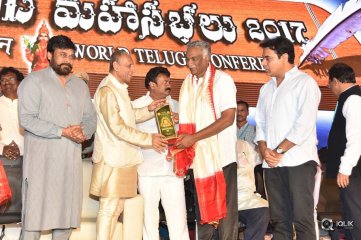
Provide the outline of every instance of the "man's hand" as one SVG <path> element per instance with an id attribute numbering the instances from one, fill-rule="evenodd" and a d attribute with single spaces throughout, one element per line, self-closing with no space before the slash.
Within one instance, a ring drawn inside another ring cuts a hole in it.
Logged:
<path id="1" fill-rule="evenodd" d="M 165 140 L 163 135 L 159 134 L 152 134 L 152 148 L 156 151 L 160 153 L 161 152 L 165 151 L 168 145 L 167 142 L 168 144 L 167 140 Z"/>
<path id="2" fill-rule="evenodd" d="M 281 160 L 283 156 L 282 154 L 279 154 L 275 151 L 271 149 L 267 148 L 266 148 L 261 151 L 262 156 L 270 167 L 276 167 Z"/>
<path id="3" fill-rule="evenodd" d="M 188 148 L 194 145 L 196 141 L 195 137 L 192 135 L 186 134 L 182 134 L 178 136 L 177 141 L 175 145 L 175 147 L 181 149 Z"/>
<path id="4" fill-rule="evenodd" d="M 20 151 L 17 144 L 13 141 L 10 144 L 3 147 L 3 151 L 2 155 L 10 160 L 16 160 L 20 155 Z"/>
<path id="5" fill-rule="evenodd" d="M 66 128 L 63 128 L 62 132 L 62 136 L 63 136 L 77 143 L 81 143 L 86 140 L 86 137 L 81 126 L 79 125 L 71 125 Z"/>
<path id="6" fill-rule="evenodd" d="M 346 188 L 349 184 L 349 175 L 341 174 L 343 173 L 338 173 L 337 178 L 337 183 L 340 188 Z"/>
<path id="7" fill-rule="evenodd" d="M 179 114 L 175 112 L 171 112 L 171 115 L 174 123 L 177 124 L 179 123 Z"/>
<path id="8" fill-rule="evenodd" d="M 72 129 L 72 135 L 73 141 L 78 142 L 76 143 L 81 143 L 86 140 L 86 136 L 83 130 L 82 126 L 78 125 Z"/>
<path id="9" fill-rule="evenodd" d="M 148 111 L 152 111 L 159 107 L 164 106 L 162 105 L 166 105 L 165 104 L 166 99 L 159 99 L 161 100 L 157 100 L 153 101 L 149 106 L 148 104 Z"/>

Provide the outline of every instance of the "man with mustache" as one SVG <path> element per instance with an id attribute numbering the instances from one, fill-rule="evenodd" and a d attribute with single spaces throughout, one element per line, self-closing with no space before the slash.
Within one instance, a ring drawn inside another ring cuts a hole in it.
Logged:
<path id="1" fill-rule="evenodd" d="M 175 240 L 185 240 L 189 239 L 187 222 L 184 185 L 183 178 L 175 176 L 173 172 L 173 160 L 166 160 L 167 152 L 159 153 L 151 149 L 144 149 L 143 147 L 142 152 L 144 160 L 138 167 L 138 185 L 139 193 L 144 197 L 144 213 L 143 240 L 152 240 L 159 239 L 159 201 L 161 200 L 165 213 L 170 239 Z M 172 99 L 170 95 L 171 90 L 170 79 L 170 72 L 165 67 L 154 67 L 147 72 L 145 79 L 145 86 L 148 91 L 146 95 L 136 99 L 133 103 L 133 107 L 140 108 L 148 105 L 155 100 L 165 99 L 170 106 L 173 112 L 178 112 L 178 102 Z M 137 128 L 143 132 L 156 133 L 158 132 L 156 121 L 154 118 L 145 122 L 137 124 Z"/>
<path id="2" fill-rule="evenodd" d="M 67 36 L 59 35 L 50 39 L 47 46 L 47 56 L 50 64 L 48 68 L 31 73 L 24 80 L 18 89 L 19 103 L 19 116 L 20 124 L 25 130 L 25 141 L 23 179 L 23 195 L 22 240 L 33 240 L 40 239 L 41 231 L 46 230 L 52 230 L 52 240 L 69 239 L 73 228 L 78 228 L 80 224 L 80 219 L 82 199 L 82 174 L 81 143 L 95 132 L 96 124 L 96 115 L 94 107 L 91 101 L 87 84 L 72 73 L 72 68 L 75 57 L 75 45 Z"/>
<path id="3" fill-rule="evenodd" d="M 0 87 L 2 88 L 4 95 L 0 97 L 0 154 L 6 158 L 11 160 L 15 160 L 19 157 L 23 155 L 24 143 L 24 130 L 19 126 L 18 115 L 18 99 L 17 90 L 19 85 L 24 78 L 23 74 L 15 68 L 11 67 L 4 67 L 0 72 Z"/>

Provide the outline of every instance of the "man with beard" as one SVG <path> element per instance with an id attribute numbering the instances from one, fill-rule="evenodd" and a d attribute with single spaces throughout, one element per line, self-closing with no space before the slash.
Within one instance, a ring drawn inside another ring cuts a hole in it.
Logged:
<path id="1" fill-rule="evenodd" d="M 43 70 L 33 72 L 25 79 L 18 89 L 19 101 L 19 114 L 20 124 L 25 130 L 25 142 L 23 180 L 23 203 L 22 232 L 21 239 L 26 240 L 39 239 L 42 230 L 52 230 L 52 240 L 69 239 L 72 229 L 80 226 L 80 219 L 82 199 L 82 175 L 81 142 L 90 137 L 94 133 L 96 126 L 96 114 L 89 93 L 87 85 L 80 79 L 72 74 L 72 66 L 75 56 L 75 45 L 67 36 L 59 35 L 50 39 L 47 46 L 47 56 L 50 63 L 49 67 Z"/>
<path id="2" fill-rule="evenodd" d="M 185 240 L 189 239 L 187 222 L 184 185 L 183 178 L 175 176 L 173 169 L 173 160 L 167 160 L 166 152 L 159 153 L 151 149 L 143 149 L 142 150 L 144 161 L 138 168 L 138 185 L 139 193 L 144 197 L 144 213 L 143 240 L 152 240 L 159 239 L 159 201 L 161 200 L 165 213 L 170 239 L 175 240 Z M 148 91 L 146 95 L 136 99 L 133 103 L 133 107 L 140 108 L 148 105 L 155 100 L 166 99 L 171 108 L 172 112 L 178 113 L 178 102 L 172 99 L 170 95 L 171 90 L 170 79 L 170 72 L 165 67 L 155 67 L 149 70 L 145 78 L 145 86 Z M 137 128 L 143 132 L 158 133 L 158 128 L 154 118 L 145 122 L 137 124 Z"/>

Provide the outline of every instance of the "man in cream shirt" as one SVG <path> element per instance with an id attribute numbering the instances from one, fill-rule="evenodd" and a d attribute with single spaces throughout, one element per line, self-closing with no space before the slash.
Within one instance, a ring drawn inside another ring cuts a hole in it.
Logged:
<path id="1" fill-rule="evenodd" d="M 90 193 L 100 197 L 100 202 L 99 211 L 97 219 L 97 239 L 107 240 L 112 239 L 119 214 L 123 211 L 124 203 L 125 199 L 137 196 L 137 165 L 142 162 L 142 157 L 139 146 L 146 147 L 151 147 L 157 151 L 161 151 L 165 149 L 167 144 L 162 135 L 146 133 L 140 131 L 136 129 L 136 121 L 144 121 L 154 116 L 152 111 L 158 106 L 164 102 L 164 99 L 150 103 L 150 105 L 140 109 L 134 109 L 131 105 L 130 99 L 127 88 L 133 74 L 134 65 L 131 57 L 127 52 L 119 50 L 115 50 L 110 59 L 110 72 L 108 76 L 104 78 L 98 87 L 94 97 L 97 114 L 97 127 L 94 144 L 93 159 L 94 164 L 93 169 Z"/>

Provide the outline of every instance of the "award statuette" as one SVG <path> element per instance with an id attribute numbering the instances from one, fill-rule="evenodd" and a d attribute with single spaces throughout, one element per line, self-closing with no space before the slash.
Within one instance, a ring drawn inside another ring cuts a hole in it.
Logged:
<path id="1" fill-rule="evenodd" d="M 164 136 L 166 140 L 176 139 L 177 138 L 175 126 L 171 114 L 172 112 L 170 107 L 169 104 L 167 104 L 154 110 L 155 114 L 155 118 L 157 123 L 158 128 L 158 132 Z"/>

